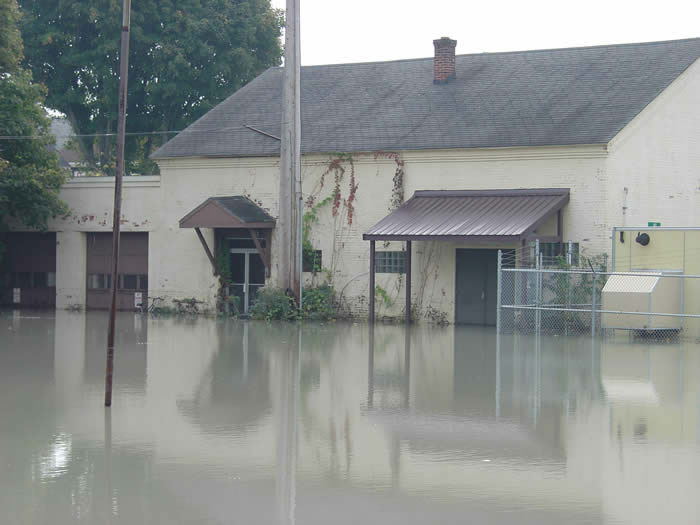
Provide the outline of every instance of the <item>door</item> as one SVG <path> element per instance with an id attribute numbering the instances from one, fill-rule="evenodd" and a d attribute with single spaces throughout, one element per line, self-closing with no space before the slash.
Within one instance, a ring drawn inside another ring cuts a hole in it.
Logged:
<path id="1" fill-rule="evenodd" d="M 247 314 L 254 302 L 258 291 L 265 283 L 265 269 L 264 264 L 256 249 L 237 248 L 231 250 L 231 269 L 232 285 L 231 294 L 237 298 L 238 308 L 240 312 Z"/>
<path id="2" fill-rule="evenodd" d="M 497 261 L 497 250 L 463 249 L 458 249 L 456 253 L 456 259 L 455 322 L 461 324 L 486 325 L 496 325 Z"/>

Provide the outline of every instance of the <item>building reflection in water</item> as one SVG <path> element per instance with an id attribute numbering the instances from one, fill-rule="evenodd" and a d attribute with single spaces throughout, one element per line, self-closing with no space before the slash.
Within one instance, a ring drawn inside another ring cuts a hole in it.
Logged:
<path id="1" fill-rule="evenodd" d="M 306 325 L 196 320 L 120 318 L 115 373 L 115 403 L 108 415 L 102 407 L 105 316 L 57 312 L 58 319 L 0 318 L 0 405 L 4 418 L 0 431 L 0 506 L 18 523 L 28 516 L 57 523 L 182 521 L 293 523 L 338 523 L 375 522 L 379 512 L 408 524 L 432 521 L 503 521 L 517 511 L 524 522 L 660 522 L 672 507 L 676 522 L 699 522 L 700 508 L 695 496 L 700 468 L 700 352 L 696 344 L 641 344 L 624 339 L 607 340 L 496 335 L 492 330 L 472 327 L 439 328 L 426 326 Z"/>

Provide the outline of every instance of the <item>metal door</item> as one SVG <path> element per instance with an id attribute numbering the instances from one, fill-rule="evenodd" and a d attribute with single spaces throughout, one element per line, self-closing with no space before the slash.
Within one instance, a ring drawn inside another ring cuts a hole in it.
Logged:
<path id="1" fill-rule="evenodd" d="M 461 324 L 494 325 L 496 320 L 497 250 L 457 249 L 456 257 L 455 322 Z"/>
<path id="2" fill-rule="evenodd" d="M 241 312 L 247 314 L 250 308 L 253 304 L 258 291 L 265 283 L 265 270 L 263 262 L 256 249 L 236 248 L 230 250 L 231 254 L 231 277 L 232 281 L 231 294 L 238 298 L 238 307 Z"/>

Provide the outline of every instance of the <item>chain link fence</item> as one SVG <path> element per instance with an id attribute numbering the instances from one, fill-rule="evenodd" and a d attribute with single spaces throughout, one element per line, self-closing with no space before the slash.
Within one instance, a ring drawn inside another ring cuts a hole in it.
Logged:
<path id="1" fill-rule="evenodd" d="M 625 330 L 637 337 L 652 338 L 683 338 L 700 339 L 700 276 L 661 271 L 613 272 L 596 271 L 592 268 L 544 268 L 539 260 L 535 268 L 508 268 L 503 266 L 503 259 L 499 257 L 497 327 L 500 333 L 538 333 L 556 335 L 575 335 L 588 334 L 595 336 L 608 331 Z"/>

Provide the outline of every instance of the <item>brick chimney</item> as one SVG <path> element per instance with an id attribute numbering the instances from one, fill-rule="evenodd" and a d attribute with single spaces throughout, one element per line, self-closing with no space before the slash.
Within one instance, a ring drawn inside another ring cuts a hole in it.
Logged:
<path id="1" fill-rule="evenodd" d="M 443 37 L 433 41 L 434 45 L 434 84 L 443 84 L 456 77 L 455 54 L 455 49 L 457 41 L 453 40 L 448 37 Z"/>

